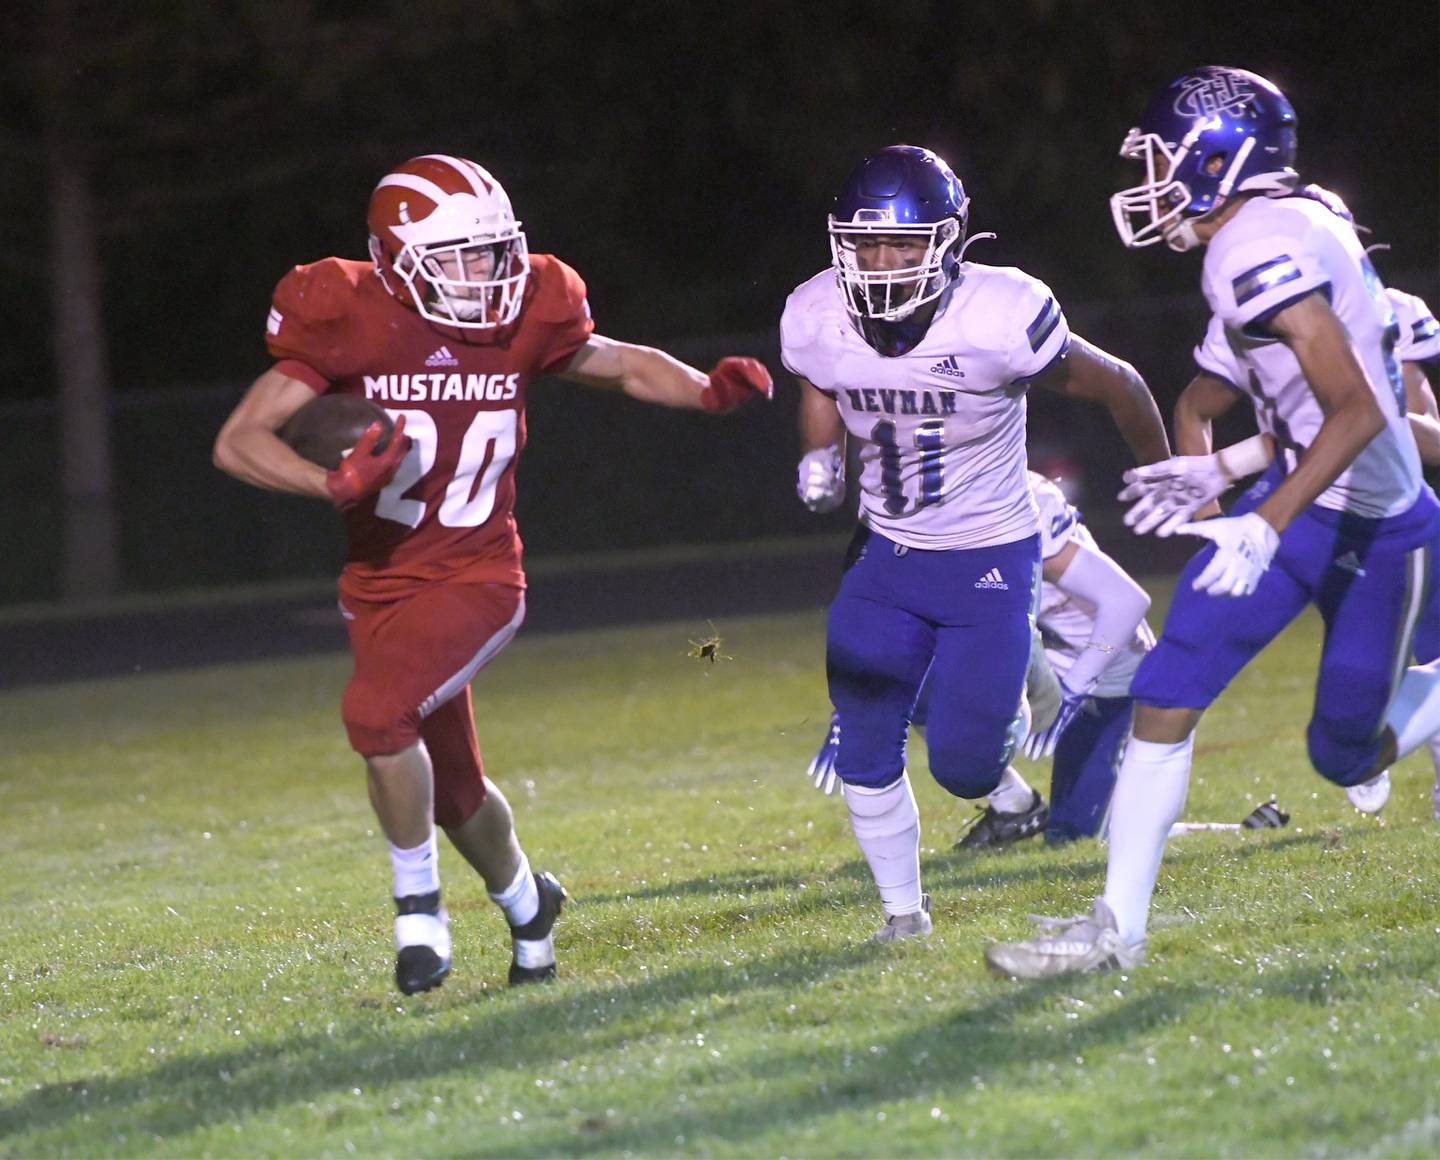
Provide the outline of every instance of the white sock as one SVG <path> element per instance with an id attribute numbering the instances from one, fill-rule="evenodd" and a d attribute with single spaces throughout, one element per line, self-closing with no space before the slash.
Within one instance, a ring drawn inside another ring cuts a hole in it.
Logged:
<path id="1" fill-rule="evenodd" d="M 998 813 L 1017 813 L 1029 810 L 1034 800 L 1034 791 L 1013 766 L 1006 768 L 999 784 L 987 797 L 987 801 Z"/>
<path id="2" fill-rule="evenodd" d="M 488 895 L 505 913 L 511 926 L 522 926 L 534 919 L 538 913 L 540 902 L 538 889 L 526 855 L 522 851 L 516 875 L 511 884 L 502 892 Z"/>
<path id="3" fill-rule="evenodd" d="M 398 898 L 434 893 L 440 889 L 436 835 L 433 826 L 427 841 L 413 848 L 402 848 L 391 843 L 389 847 L 394 876 L 394 896 Z"/>
<path id="4" fill-rule="evenodd" d="M 918 810 L 907 774 L 903 774 L 899 780 L 886 788 L 878 790 L 847 784 L 843 788 L 855 835 L 878 887 L 885 912 L 890 915 L 912 914 L 921 910 L 919 855 L 920 828 Z"/>
<path id="5" fill-rule="evenodd" d="M 1386 714 L 1385 723 L 1396 735 L 1397 759 L 1404 757 L 1440 732 L 1440 659 L 1423 666 L 1414 666 L 1407 670 Z"/>
<path id="6" fill-rule="evenodd" d="M 1119 933 L 1125 941 L 1133 943 L 1144 938 L 1149 906 L 1170 827 L 1179 817 L 1185 803 L 1193 748 L 1193 734 L 1181 743 L 1154 743 L 1131 738 L 1120 766 L 1110 808 L 1108 861 L 1104 899 L 1116 916 Z"/>

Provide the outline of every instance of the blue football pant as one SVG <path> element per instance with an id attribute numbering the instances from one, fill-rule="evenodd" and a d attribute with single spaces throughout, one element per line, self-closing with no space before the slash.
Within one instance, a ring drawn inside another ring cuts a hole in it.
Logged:
<path id="1" fill-rule="evenodd" d="M 874 532 L 864 533 L 858 559 L 847 571 L 830 610 L 827 639 L 827 670 L 830 694 L 842 725 L 835 770 L 846 783 L 876 788 L 891 784 L 904 773 L 908 729 L 920 686 L 929 679 L 930 710 L 927 735 L 931 774 L 950 792 L 969 799 L 984 797 L 997 785 L 1019 742 L 1017 716 L 1029 656 L 1032 600 L 1039 573 L 1038 537 L 992 548 L 933 552 L 904 549 Z"/>
<path id="2" fill-rule="evenodd" d="M 1142 662 L 1131 688 L 1136 700 L 1154 706 L 1206 709 L 1235 676 L 1309 604 L 1316 605 L 1324 623 L 1324 639 L 1307 742 L 1312 765 L 1326 778 L 1345 787 L 1364 779 L 1378 754 L 1384 714 L 1415 645 L 1415 632 L 1426 618 L 1440 617 L 1434 575 L 1440 543 L 1440 507 L 1426 488 L 1411 511 L 1385 520 L 1368 520 L 1311 506 L 1285 531 L 1275 558 L 1253 595 L 1241 598 L 1215 597 L 1193 590 L 1191 583 L 1215 553 L 1208 544 L 1183 569 L 1159 644 Z M 1234 515 L 1255 509 L 1279 477 L 1267 472 L 1269 486 L 1253 488 L 1234 508 Z"/>

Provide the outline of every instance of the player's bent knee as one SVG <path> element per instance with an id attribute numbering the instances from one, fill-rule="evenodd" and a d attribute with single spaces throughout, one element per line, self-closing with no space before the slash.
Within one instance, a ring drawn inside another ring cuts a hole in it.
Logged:
<path id="1" fill-rule="evenodd" d="M 1366 780 L 1379 752 L 1380 744 L 1373 727 L 1368 723 L 1359 726 L 1346 722 L 1337 722 L 1318 718 L 1312 720 L 1307 730 L 1307 744 L 1310 761 L 1315 770 L 1332 783 L 1344 787 Z"/>
<path id="2" fill-rule="evenodd" d="M 880 772 L 845 773 L 841 775 L 841 780 L 844 785 L 857 787 L 863 790 L 877 791 L 885 789 L 896 783 L 904 775 L 905 771 L 903 763 L 898 767 L 887 766 Z"/>
<path id="3" fill-rule="evenodd" d="M 418 742 L 420 719 L 418 708 L 406 708 L 387 703 L 373 691 L 353 683 L 346 690 L 342 700 L 342 717 L 351 746 L 356 752 L 365 757 L 386 756 L 400 752 Z"/>
<path id="4" fill-rule="evenodd" d="M 1012 755 L 1007 746 L 987 746 L 988 753 L 967 747 L 953 748 L 932 745 L 929 754 L 931 772 L 937 783 L 953 795 L 968 799 L 983 798 L 997 787 Z"/>

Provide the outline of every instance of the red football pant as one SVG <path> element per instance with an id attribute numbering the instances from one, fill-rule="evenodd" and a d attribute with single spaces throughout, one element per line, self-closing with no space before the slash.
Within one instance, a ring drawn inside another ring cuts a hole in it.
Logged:
<path id="1" fill-rule="evenodd" d="M 478 671 L 503 650 L 517 632 L 526 614 L 523 588 L 483 582 L 479 584 L 433 584 L 405 598 L 384 603 L 344 599 L 355 670 L 342 698 L 342 715 L 352 747 L 364 757 L 396 754 L 423 738 L 434 769 L 435 822 L 443 828 L 456 828 L 469 818 L 485 799 L 483 766 L 474 727 L 469 683 Z"/>

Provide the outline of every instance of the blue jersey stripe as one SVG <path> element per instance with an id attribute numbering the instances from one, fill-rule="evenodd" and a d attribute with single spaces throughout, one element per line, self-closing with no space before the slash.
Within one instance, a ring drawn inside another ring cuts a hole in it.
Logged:
<path id="1" fill-rule="evenodd" d="M 1422 341 L 1440 333 L 1440 323 L 1432 316 L 1426 316 L 1413 323 L 1412 328 L 1413 336 L 1416 341 Z"/>
<path id="2" fill-rule="evenodd" d="M 1232 286 L 1237 306 L 1241 305 L 1275 287 L 1300 278 L 1301 272 L 1298 266 L 1289 255 L 1282 255 L 1246 271 L 1233 279 Z"/>
<path id="3" fill-rule="evenodd" d="M 1056 327 L 1060 319 L 1060 310 L 1054 298 L 1050 296 L 1027 329 L 1027 335 L 1033 352 L 1038 352 Z"/>

